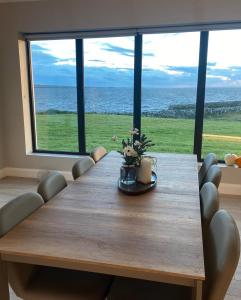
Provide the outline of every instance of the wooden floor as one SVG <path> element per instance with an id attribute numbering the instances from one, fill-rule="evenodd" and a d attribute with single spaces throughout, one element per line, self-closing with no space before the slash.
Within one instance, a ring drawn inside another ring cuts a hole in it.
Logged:
<path id="1" fill-rule="evenodd" d="M 30 191 L 36 191 L 38 181 L 34 179 L 28 179 L 11 177 L 0 180 L 0 207 L 4 205 L 8 201 L 18 195 L 25 192 Z M 241 235 L 241 195 L 240 198 L 234 197 L 220 197 L 220 203 L 221 207 L 229 211 L 232 215 L 237 223 Z M 241 259 L 238 266 L 238 267 L 225 299 L 226 300 L 241 300 Z M 11 300 L 15 300 L 20 299 L 15 296 L 11 290 Z"/>

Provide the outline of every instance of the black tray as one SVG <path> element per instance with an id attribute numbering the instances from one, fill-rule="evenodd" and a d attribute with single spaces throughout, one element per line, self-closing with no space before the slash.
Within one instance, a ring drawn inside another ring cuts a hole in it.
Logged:
<path id="1" fill-rule="evenodd" d="M 119 178 L 118 182 L 118 188 L 124 193 L 130 195 L 139 195 L 151 190 L 156 186 L 157 181 L 157 177 L 156 173 L 152 171 L 152 174 L 151 183 L 147 184 L 145 184 L 138 182 L 133 183 L 135 184 L 128 185 L 124 184 Z"/>

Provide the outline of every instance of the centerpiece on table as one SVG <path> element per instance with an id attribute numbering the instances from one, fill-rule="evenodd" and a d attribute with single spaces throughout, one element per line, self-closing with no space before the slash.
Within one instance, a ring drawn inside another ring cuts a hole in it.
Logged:
<path id="1" fill-rule="evenodd" d="M 122 140 L 122 151 L 118 151 L 123 157 L 124 161 L 120 169 L 120 180 L 122 184 L 128 185 L 132 185 L 137 182 L 141 182 L 143 184 L 147 184 L 151 183 L 153 159 L 144 155 L 149 148 L 154 145 L 151 140 L 147 138 L 146 134 L 140 134 L 138 129 L 135 128 L 129 132 L 131 137 Z"/>

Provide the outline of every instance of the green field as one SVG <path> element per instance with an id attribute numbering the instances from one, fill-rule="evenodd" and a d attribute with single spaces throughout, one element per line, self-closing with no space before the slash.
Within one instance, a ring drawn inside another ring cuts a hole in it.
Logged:
<path id="1" fill-rule="evenodd" d="M 193 149 L 194 119 L 180 119 L 152 117 L 142 117 L 142 132 L 147 134 L 153 141 L 155 145 L 151 150 L 155 152 L 163 152 L 192 153 Z M 36 120 L 38 149 L 45 150 L 60 151 L 78 151 L 77 124 L 77 118 L 76 114 L 66 114 L 37 114 Z M 103 145 L 109 150 L 107 151 L 120 149 L 121 143 L 121 139 L 128 136 L 128 132 L 132 127 L 132 116 L 122 115 L 86 114 L 86 140 L 87 150 L 89 151 L 98 145 Z M 219 159 L 223 159 L 224 154 L 229 152 L 241 154 L 241 126 L 240 115 L 236 116 L 226 116 L 226 118 L 208 119 L 204 121 L 204 133 L 210 136 L 204 136 L 203 141 L 203 157 L 209 152 L 214 152 L 218 155 Z M 120 139 L 115 143 L 110 139 L 114 134 Z"/>

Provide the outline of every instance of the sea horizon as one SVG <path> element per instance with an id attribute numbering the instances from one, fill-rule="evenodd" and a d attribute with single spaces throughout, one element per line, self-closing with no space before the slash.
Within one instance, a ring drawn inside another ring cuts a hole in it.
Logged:
<path id="1" fill-rule="evenodd" d="M 102 113 L 125 114 L 131 114 L 133 111 L 133 88 L 129 87 L 85 87 L 85 111 L 88 113 Z M 174 106 L 180 106 L 187 105 L 195 106 L 196 102 L 196 87 L 162 87 L 158 88 L 142 87 L 142 112 L 145 114 L 157 114 L 169 110 Z M 40 85 L 35 85 L 35 109 L 37 113 L 41 113 L 49 111 L 77 112 L 77 94 L 76 87 L 72 86 Z M 241 101 L 241 87 L 206 87 L 206 103 L 225 103 L 235 101 Z"/>

